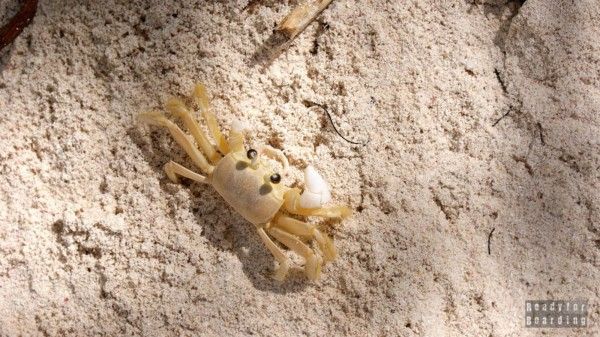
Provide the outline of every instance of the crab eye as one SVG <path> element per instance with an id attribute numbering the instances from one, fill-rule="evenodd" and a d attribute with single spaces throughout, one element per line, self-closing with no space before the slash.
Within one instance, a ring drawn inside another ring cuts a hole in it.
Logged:
<path id="1" fill-rule="evenodd" d="M 272 183 L 277 184 L 281 181 L 281 177 L 280 174 L 276 173 L 275 173 L 270 176 L 270 180 Z"/>
<path id="2" fill-rule="evenodd" d="M 249 149 L 247 152 L 247 158 L 252 160 L 256 158 L 258 154 L 256 150 L 252 149 Z"/>

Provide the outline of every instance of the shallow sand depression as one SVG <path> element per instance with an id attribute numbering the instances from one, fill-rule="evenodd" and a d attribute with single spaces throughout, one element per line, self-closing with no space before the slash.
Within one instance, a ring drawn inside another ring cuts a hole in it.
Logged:
<path id="1" fill-rule="evenodd" d="M 135 2 L 111 1 L 41 1 L 34 21 L 0 56 L 0 336 L 125 335 L 162 336 L 533 336 L 598 336 L 600 327 L 600 2 L 591 0 L 370 1 L 336 0 L 282 53 L 270 61 L 263 56 L 274 28 L 298 1 L 235 1 Z M 355 214 L 341 222 L 325 223 L 338 248 L 339 258 L 324 268 L 320 282 L 307 281 L 301 270 L 302 260 L 289 253 L 297 265 L 283 284 L 270 278 L 276 263 L 250 224 L 228 206 L 211 187 L 186 181 L 174 185 L 161 169 L 170 159 L 194 167 L 165 130 L 137 123 L 138 113 L 159 108 L 170 95 L 188 97 L 195 82 L 205 82 L 222 128 L 227 131 L 235 118 L 251 125 L 250 145 L 269 144 L 285 152 L 293 167 L 284 184 L 302 183 L 302 169 L 312 163 L 331 184 L 334 202 L 349 204 Z M 525 301 L 536 299 L 588 299 L 588 327 L 579 329 L 525 329 Z M 5 24 L 20 6 L 17 0 L 0 0 L 0 23 Z M 325 106 L 342 136 L 367 145 L 350 144 L 337 135 L 320 105 Z"/>

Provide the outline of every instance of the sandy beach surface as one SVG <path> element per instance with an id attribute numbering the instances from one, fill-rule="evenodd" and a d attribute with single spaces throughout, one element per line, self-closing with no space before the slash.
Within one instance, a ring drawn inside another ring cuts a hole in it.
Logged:
<path id="1" fill-rule="evenodd" d="M 274 28 L 298 1 L 41 1 L 35 19 L 14 42 L 0 52 L 0 336 L 520 336 L 600 336 L 600 2 L 596 0 L 335 1 L 286 50 L 270 59 L 267 52 Z M 302 260 L 288 251 L 296 266 L 283 284 L 271 278 L 276 263 L 251 224 L 234 211 L 211 187 L 186 181 L 175 185 L 164 174 L 163 165 L 171 160 L 195 167 L 164 129 L 140 124 L 135 117 L 142 111 L 161 110 L 169 96 L 188 97 L 195 82 L 206 83 L 220 126 L 227 131 L 235 118 L 251 126 L 249 146 L 268 144 L 285 152 L 293 168 L 283 184 L 303 186 L 303 169 L 311 163 L 329 181 L 335 202 L 348 204 L 354 212 L 348 220 L 322 223 L 338 248 L 339 258 L 324 267 L 320 281 L 308 282 L 302 271 Z M 525 329 L 525 300 L 588 299 L 588 327 L 576 329 Z M 0 21 L 3 25 L 18 11 L 19 0 L 0 0 Z M 334 130 L 322 107 L 326 108 L 341 135 L 359 145 L 346 142 Z"/>

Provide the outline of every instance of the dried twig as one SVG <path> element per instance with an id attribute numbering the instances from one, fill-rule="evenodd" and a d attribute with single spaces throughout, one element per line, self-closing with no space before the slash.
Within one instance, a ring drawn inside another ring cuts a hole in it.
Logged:
<path id="1" fill-rule="evenodd" d="M 0 30 L 0 50 L 15 40 L 16 38 L 23 30 L 32 20 L 36 13 L 37 9 L 38 0 L 26 0 L 24 4 L 17 14 L 4 26 Z"/>
<path id="2" fill-rule="evenodd" d="M 250 0 L 247 5 L 242 8 L 242 11 L 248 11 L 252 13 L 255 9 L 255 7 L 262 1 L 260 0 Z"/>
<path id="3" fill-rule="evenodd" d="M 324 10 L 333 0 L 310 0 L 306 3 L 300 4 L 291 11 L 276 28 L 276 31 L 281 32 L 288 40 L 292 40 L 300 33 Z"/>
<path id="4" fill-rule="evenodd" d="M 492 124 L 492 127 L 494 127 L 503 119 L 512 111 L 512 107 L 508 107 L 510 108 L 498 119 Z"/>
<path id="5" fill-rule="evenodd" d="M 507 89 L 506 85 L 503 80 L 498 69 L 496 68 L 495 67 L 494 72 L 498 81 L 499 82 L 502 89 L 505 95 L 507 94 Z"/>
<path id="6" fill-rule="evenodd" d="M 537 122 L 537 125 L 539 133 L 540 140 L 542 145 L 545 145 L 545 142 L 543 130 L 542 126 L 540 122 Z"/>
<path id="7" fill-rule="evenodd" d="M 320 108 L 324 111 L 330 122 L 334 130 L 342 139 L 351 144 L 360 145 L 366 145 L 368 142 L 363 143 L 350 140 L 343 136 L 338 130 L 336 126 L 326 105 L 321 104 L 307 100 L 302 101 L 306 107 L 309 107 L 316 106 Z"/>
<path id="8" fill-rule="evenodd" d="M 491 241 L 492 235 L 495 230 L 495 226 L 491 231 L 488 236 L 488 240 L 487 244 L 488 248 L 488 255 L 491 255 Z"/>
<path id="9" fill-rule="evenodd" d="M 252 65 L 260 64 L 265 65 L 269 64 L 285 51 L 291 44 L 296 36 L 302 32 L 333 0 L 308 0 L 308 1 L 295 7 L 282 21 L 275 29 L 273 33 L 253 55 L 249 63 Z"/>

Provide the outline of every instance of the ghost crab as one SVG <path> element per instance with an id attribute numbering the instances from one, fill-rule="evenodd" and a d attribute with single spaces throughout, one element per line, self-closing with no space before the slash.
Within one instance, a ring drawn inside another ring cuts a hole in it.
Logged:
<path id="1" fill-rule="evenodd" d="M 295 218 L 293 216 L 312 216 L 343 219 L 351 214 L 350 208 L 342 205 L 323 207 L 331 198 L 328 185 L 311 165 L 304 170 L 305 189 L 293 188 L 280 184 L 282 175 L 274 172 L 266 161 L 262 160 L 260 154 L 278 161 L 283 165 L 283 175 L 288 168 L 288 161 L 283 152 L 268 146 L 262 146 L 257 150 L 244 148 L 244 135 L 245 129 L 241 123 L 234 122 L 227 138 L 222 134 L 210 106 L 206 90 L 202 84 L 197 84 L 192 95 L 207 124 L 208 130 L 216 142 L 216 148 L 210 142 L 191 113 L 180 99 L 172 98 L 166 104 L 166 109 L 172 114 L 180 118 L 193 137 L 188 136 L 174 123 L 159 112 L 153 111 L 140 114 L 140 119 L 150 124 L 166 127 L 173 137 L 205 175 L 199 174 L 173 161 L 168 162 L 164 167 L 166 174 L 173 182 L 177 182 L 180 176 L 202 183 L 212 185 L 225 201 L 248 221 L 255 225 L 260 238 L 278 262 L 279 266 L 275 271 L 274 278 L 281 281 L 285 279 L 292 262 L 271 238 L 275 239 L 305 259 L 304 271 L 309 279 L 315 280 L 319 278 L 323 264 L 336 258 L 336 251 L 332 240 L 315 226 Z M 316 242 L 317 250 L 311 248 L 310 242 Z"/>

